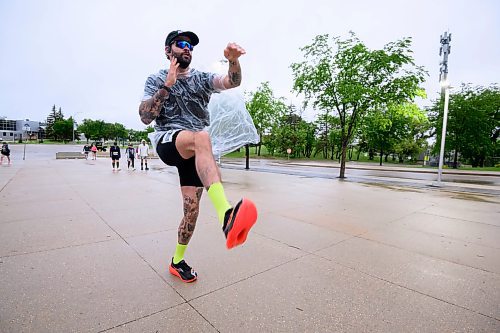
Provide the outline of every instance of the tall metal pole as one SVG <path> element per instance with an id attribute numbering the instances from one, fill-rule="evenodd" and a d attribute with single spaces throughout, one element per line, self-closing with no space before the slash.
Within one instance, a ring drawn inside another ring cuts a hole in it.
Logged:
<path id="1" fill-rule="evenodd" d="M 440 39 L 441 46 L 439 55 L 443 55 L 443 59 L 440 63 L 440 82 L 442 89 L 442 94 L 444 91 L 444 106 L 443 121 L 440 152 L 438 171 L 438 180 L 437 178 L 438 185 L 441 185 L 443 163 L 444 161 L 444 155 L 445 141 L 447 121 L 448 112 L 449 96 L 449 91 L 450 87 L 447 80 L 448 70 L 448 57 L 450 50 L 451 34 L 448 34 L 448 32 L 444 32 Z"/>
<path id="2" fill-rule="evenodd" d="M 449 95 L 449 87 L 444 87 L 445 92 L 444 105 L 443 123 L 442 130 L 441 142 L 440 151 L 439 163 L 438 172 L 438 178 L 437 180 L 438 184 L 441 184 L 442 175 L 442 171 L 444 159 L 445 138 L 446 134 L 447 120 L 448 113 Z"/>

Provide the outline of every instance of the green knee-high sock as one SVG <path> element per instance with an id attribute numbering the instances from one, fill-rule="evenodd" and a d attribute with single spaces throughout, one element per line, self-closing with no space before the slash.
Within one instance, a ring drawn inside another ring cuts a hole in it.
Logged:
<path id="1" fill-rule="evenodd" d="M 185 245 L 177 243 L 177 244 L 173 259 L 173 263 L 176 264 L 183 260 L 185 251 L 186 251 L 187 245 Z"/>
<path id="2" fill-rule="evenodd" d="M 225 195 L 223 185 L 219 182 L 212 184 L 209 188 L 207 192 L 217 212 L 218 218 L 221 225 L 223 224 L 225 212 L 232 207 L 227 200 Z"/>

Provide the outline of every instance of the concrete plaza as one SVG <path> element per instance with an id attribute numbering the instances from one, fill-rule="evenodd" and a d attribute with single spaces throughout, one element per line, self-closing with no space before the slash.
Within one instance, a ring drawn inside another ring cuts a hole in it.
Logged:
<path id="1" fill-rule="evenodd" d="M 186 261 L 198 271 L 199 280 L 187 285 L 168 273 L 168 265 L 176 243 L 177 229 L 183 211 L 176 170 L 152 159 L 150 171 L 128 171 L 123 158 L 120 172 L 112 172 L 109 159 L 88 160 L 55 160 L 51 152 L 50 158 L 15 159 L 10 166 L 0 165 L 0 332 L 386 332 L 500 332 L 500 200 L 498 196 L 450 191 L 375 186 L 345 181 L 221 168 L 227 195 L 233 203 L 243 196 L 253 199 L 259 210 L 259 219 L 244 246 L 228 251 L 225 247 L 225 240 L 208 197 L 204 193 L 197 228 L 186 253 Z"/>

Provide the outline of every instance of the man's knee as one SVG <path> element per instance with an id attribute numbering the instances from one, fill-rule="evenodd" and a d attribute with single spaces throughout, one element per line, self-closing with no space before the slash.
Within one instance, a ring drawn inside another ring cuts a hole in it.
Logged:
<path id="1" fill-rule="evenodd" d="M 211 145 L 211 142 L 209 133 L 205 131 L 195 132 L 194 137 L 195 145 Z"/>

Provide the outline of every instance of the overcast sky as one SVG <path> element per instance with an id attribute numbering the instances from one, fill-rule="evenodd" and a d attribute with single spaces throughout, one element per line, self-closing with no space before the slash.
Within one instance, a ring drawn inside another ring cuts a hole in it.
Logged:
<path id="1" fill-rule="evenodd" d="M 164 40 L 169 31 L 177 29 L 194 31 L 200 37 L 200 44 L 194 49 L 192 67 L 208 71 L 217 71 L 217 60 L 223 59 L 223 49 L 230 40 L 238 43 L 248 51 L 241 59 L 243 78 L 241 92 L 254 91 L 261 82 L 268 81 L 277 96 L 285 96 L 289 102 L 299 103 L 300 99 L 291 94 L 292 80 L 291 63 L 301 61 L 300 47 L 310 43 L 315 35 L 326 33 L 345 38 L 351 29 L 371 49 L 382 48 L 384 44 L 406 36 L 412 37 L 415 61 L 426 68 L 430 75 L 424 87 L 428 94 L 428 101 L 421 101 L 422 106 L 436 98 L 439 90 L 439 37 L 446 29 L 452 33 L 451 52 L 449 59 L 449 80 L 457 87 L 462 81 L 485 86 L 500 80 L 500 0 L 459 1 L 422 0 L 418 1 L 339 1 L 335 0 L 307 1 L 291 0 L 275 1 L 269 0 L 237 1 L 215 0 L 207 1 L 133 0 L 0 0 L 0 115 L 13 119 L 45 120 L 53 105 L 61 107 L 66 118 L 73 115 L 78 122 L 85 118 L 123 123 L 127 128 L 144 129 L 137 112 L 147 76 L 167 66 L 164 50 Z"/>

